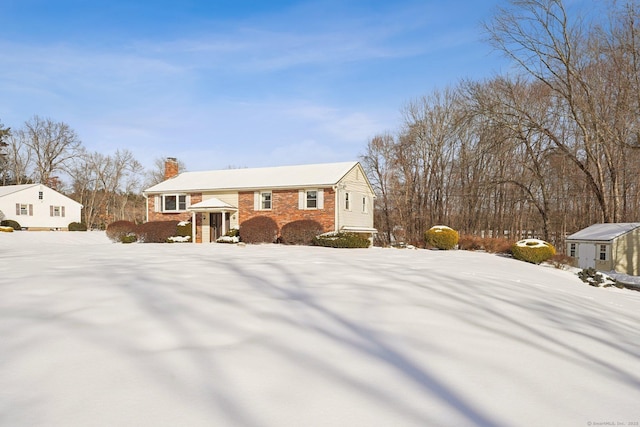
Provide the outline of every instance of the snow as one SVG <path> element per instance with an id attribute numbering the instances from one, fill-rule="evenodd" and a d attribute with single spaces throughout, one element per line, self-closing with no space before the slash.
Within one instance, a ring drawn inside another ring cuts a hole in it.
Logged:
<path id="1" fill-rule="evenodd" d="M 516 241 L 516 246 L 522 247 L 541 248 L 548 247 L 549 245 L 550 244 L 542 240 L 530 238 L 526 239 L 524 239 L 517 242 Z"/>
<path id="2" fill-rule="evenodd" d="M 485 253 L 394 249 L 338 249 L 276 245 L 182 244 L 116 244 L 97 232 L 0 232 L 0 426 L 34 426 L 447 426 L 576 425 L 640 421 L 640 293 L 625 289 L 590 287 L 571 273 Z"/>

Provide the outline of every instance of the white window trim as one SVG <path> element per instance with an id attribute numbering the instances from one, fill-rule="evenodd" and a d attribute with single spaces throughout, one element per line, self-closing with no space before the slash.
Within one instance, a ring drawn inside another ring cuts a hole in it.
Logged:
<path id="1" fill-rule="evenodd" d="M 190 204 L 190 198 L 188 194 L 180 193 L 173 193 L 169 194 L 163 194 L 159 197 L 161 205 L 159 210 L 164 213 L 185 212 Z M 176 197 L 176 209 L 172 210 L 165 209 L 165 204 L 166 206 L 165 199 L 168 197 Z M 185 205 L 184 209 L 180 209 L 180 197 L 185 197 Z"/>
<path id="2" fill-rule="evenodd" d="M 254 192 L 254 211 L 271 211 L 273 208 L 274 199 L 273 201 L 273 190 L 260 190 Z M 270 194 L 270 208 L 263 208 L 263 201 L 262 194 Z"/>
<path id="3" fill-rule="evenodd" d="M 352 209 L 352 197 L 350 192 L 345 192 L 344 195 L 344 210 L 349 211 L 353 210 Z"/>
<path id="4" fill-rule="evenodd" d="M 369 201 L 367 196 L 363 195 L 362 198 L 361 212 L 364 214 L 368 214 L 369 212 Z"/>
<path id="5" fill-rule="evenodd" d="M 609 256 L 608 251 L 609 253 L 608 246 L 609 245 L 605 245 L 601 244 L 598 247 L 598 261 L 607 261 L 609 260 Z M 601 258 L 602 254 L 604 254 L 604 259 Z M 604 248 L 604 252 L 603 250 Z"/>
<path id="6" fill-rule="evenodd" d="M 299 201 L 298 208 L 301 210 L 320 210 L 324 209 L 324 190 L 320 188 L 310 188 L 304 189 L 299 190 Z M 308 201 L 307 192 L 316 192 L 316 207 L 308 207 L 307 203 Z"/>

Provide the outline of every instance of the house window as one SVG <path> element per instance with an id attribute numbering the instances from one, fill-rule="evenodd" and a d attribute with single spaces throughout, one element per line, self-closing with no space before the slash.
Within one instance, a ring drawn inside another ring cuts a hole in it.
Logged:
<path id="1" fill-rule="evenodd" d="M 272 209 L 272 194 L 269 190 L 269 192 L 261 192 L 260 195 L 260 209 L 263 210 L 268 210 Z"/>
<path id="2" fill-rule="evenodd" d="M 316 209 L 318 206 L 318 192 L 315 190 L 307 190 L 306 193 L 306 208 L 309 209 Z"/>
<path id="3" fill-rule="evenodd" d="M 599 245 L 599 260 L 604 261 L 608 260 L 607 259 L 607 245 Z"/>
<path id="4" fill-rule="evenodd" d="M 368 213 L 367 198 L 368 197 L 364 196 L 362 198 L 362 213 Z"/>
<path id="5" fill-rule="evenodd" d="M 576 257 L 576 245 L 575 243 L 571 243 L 570 246 L 570 256 L 574 258 Z"/>
<path id="6" fill-rule="evenodd" d="M 26 204 L 20 204 L 20 208 L 19 215 L 28 215 L 28 205 Z"/>
<path id="7" fill-rule="evenodd" d="M 33 204 L 24 204 L 16 203 L 16 215 L 19 216 L 33 216 Z"/>
<path id="8" fill-rule="evenodd" d="M 187 195 L 163 195 L 162 204 L 164 212 L 172 212 L 185 211 L 187 203 Z"/>
<path id="9" fill-rule="evenodd" d="M 345 210 L 349 211 L 350 209 L 351 211 L 350 200 L 350 193 L 345 193 Z"/>
<path id="10" fill-rule="evenodd" d="M 65 217 L 65 207 L 63 206 L 50 206 L 50 216 L 53 217 Z"/>
<path id="11" fill-rule="evenodd" d="M 43 192 L 41 191 L 39 191 L 38 195 L 38 199 L 41 200 L 43 200 Z"/>

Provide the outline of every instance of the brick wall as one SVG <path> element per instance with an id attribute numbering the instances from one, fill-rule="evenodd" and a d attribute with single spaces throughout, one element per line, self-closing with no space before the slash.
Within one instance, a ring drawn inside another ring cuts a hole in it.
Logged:
<path id="1" fill-rule="evenodd" d="M 333 189 L 329 188 L 324 188 L 324 209 L 310 210 L 302 210 L 298 209 L 298 190 L 276 190 L 272 191 L 272 210 L 266 211 L 254 210 L 254 192 L 239 192 L 239 224 L 247 220 L 257 216 L 268 216 L 275 220 L 280 229 L 286 224 L 298 220 L 315 220 L 323 226 L 325 232 L 333 231 L 335 226 L 335 193 Z"/>

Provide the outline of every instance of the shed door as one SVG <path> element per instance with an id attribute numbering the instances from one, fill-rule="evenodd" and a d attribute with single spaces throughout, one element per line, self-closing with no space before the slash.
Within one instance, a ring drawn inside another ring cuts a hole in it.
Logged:
<path id="1" fill-rule="evenodd" d="M 583 269 L 588 268 L 595 268 L 596 249 L 596 245 L 591 243 L 581 243 L 578 247 L 578 266 Z"/>

